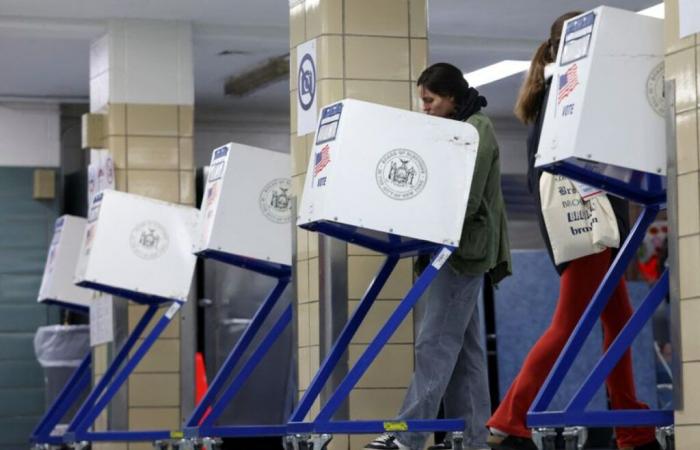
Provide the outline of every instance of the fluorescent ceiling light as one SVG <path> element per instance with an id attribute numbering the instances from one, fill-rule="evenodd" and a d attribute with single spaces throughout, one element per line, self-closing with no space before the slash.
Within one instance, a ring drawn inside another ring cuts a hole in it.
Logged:
<path id="1" fill-rule="evenodd" d="M 530 66 L 530 61 L 516 60 L 504 60 L 499 62 L 465 74 L 464 77 L 468 82 L 470 86 L 475 87 L 482 86 L 528 70 Z"/>
<path id="2" fill-rule="evenodd" d="M 664 5 L 663 2 L 658 4 L 642 10 L 637 12 L 638 14 L 663 19 L 665 18 Z"/>

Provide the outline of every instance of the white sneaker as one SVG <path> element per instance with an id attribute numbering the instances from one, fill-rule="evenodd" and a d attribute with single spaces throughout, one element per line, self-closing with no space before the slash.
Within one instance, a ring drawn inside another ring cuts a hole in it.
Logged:
<path id="1" fill-rule="evenodd" d="M 409 447 L 400 442 L 395 436 L 385 433 L 376 438 L 365 446 L 364 449 L 369 450 L 410 450 Z"/>

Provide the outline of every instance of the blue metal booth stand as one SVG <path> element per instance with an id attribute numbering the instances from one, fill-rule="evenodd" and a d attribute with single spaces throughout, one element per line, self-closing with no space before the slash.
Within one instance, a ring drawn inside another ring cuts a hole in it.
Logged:
<path id="1" fill-rule="evenodd" d="M 276 278 L 277 283 L 260 306 L 251 321 L 222 365 L 201 401 L 186 421 L 183 432 L 185 437 L 177 444 L 181 449 L 192 448 L 200 444 L 206 449 L 210 449 L 219 442 L 217 438 L 236 437 L 285 436 L 286 428 L 285 424 L 275 425 L 221 426 L 214 424 L 243 386 L 254 370 L 292 320 L 292 304 L 286 306 L 280 316 L 247 360 L 244 360 L 242 368 L 234 375 L 234 369 L 241 360 L 285 290 L 291 279 L 291 266 L 267 262 L 238 256 L 214 250 L 204 250 L 199 256 L 216 260 Z"/>
<path id="2" fill-rule="evenodd" d="M 85 282 L 81 286 L 101 291 L 134 301 L 148 306 L 144 314 L 115 356 L 113 360 L 81 406 L 63 436 L 63 442 L 75 449 L 86 449 L 91 442 L 108 441 L 154 441 L 179 437 L 181 432 L 172 430 L 114 431 L 94 431 L 90 429 L 99 415 L 102 413 L 155 342 L 169 324 L 182 305 L 182 301 L 142 294 Z M 145 336 L 143 342 L 138 345 L 138 341 L 161 307 L 170 305 L 162 314 L 153 327 Z"/>
<path id="3" fill-rule="evenodd" d="M 380 433 L 390 431 L 445 431 L 452 432 L 454 449 L 459 450 L 462 444 L 464 421 L 448 419 L 396 421 L 391 419 L 363 421 L 333 421 L 333 416 L 369 367 L 436 276 L 442 266 L 454 251 L 454 247 L 412 239 L 406 239 L 397 235 L 373 232 L 347 225 L 326 221 L 318 221 L 302 227 L 387 255 L 386 259 L 316 374 L 292 415 L 287 428 L 287 445 L 290 450 L 309 449 L 319 450 L 325 447 L 331 439 L 333 433 L 350 434 Z M 433 254 L 431 264 L 425 269 L 363 353 L 333 393 L 315 418 L 308 422 L 304 420 L 339 361 L 398 262 L 400 258 L 415 256 L 421 254 Z"/>
<path id="4" fill-rule="evenodd" d="M 527 417 L 528 426 L 539 430 L 542 438 L 551 440 L 553 427 L 585 426 L 590 427 L 625 426 L 650 426 L 665 427 L 674 424 L 673 410 L 631 410 L 587 411 L 586 407 L 625 352 L 631 348 L 632 342 L 652 316 L 657 307 L 669 295 L 669 278 L 668 269 L 664 272 L 606 352 L 597 363 L 563 411 L 548 411 L 548 407 L 606 305 L 613 291 L 620 281 L 642 242 L 648 228 L 655 219 L 659 211 L 666 208 L 666 190 L 664 177 L 649 173 L 635 172 L 628 183 L 601 174 L 570 162 L 559 162 L 545 168 L 550 171 L 604 190 L 610 193 L 642 205 L 643 210 L 611 266 L 565 346 L 532 405 Z M 573 429 L 567 440 L 574 441 L 580 440 L 581 429 Z"/>

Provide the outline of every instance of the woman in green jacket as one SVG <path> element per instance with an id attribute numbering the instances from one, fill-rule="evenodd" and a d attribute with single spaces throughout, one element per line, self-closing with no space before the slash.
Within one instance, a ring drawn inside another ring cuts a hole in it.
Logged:
<path id="1" fill-rule="evenodd" d="M 490 403 L 483 338 L 477 304 L 484 274 L 495 284 L 511 273 L 510 251 L 506 225 L 506 214 L 501 188 L 499 151 L 491 121 L 479 110 L 487 104 L 486 99 L 467 83 L 459 69 L 447 63 L 437 63 L 426 69 L 417 80 L 417 87 L 425 113 L 448 119 L 465 121 L 475 127 L 480 136 L 475 167 L 459 246 L 439 273 L 421 300 L 424 312 L 415 343 L 415 368 L 411 383 L 397 420 L 435 419 L 442 401 L 446 418 L 461 418 L 465 419 L 464 444 L 466 449 L 486 449 L 487 431 L 483 425 L 490 414 Z M 364 448 L 375 450 L 422 450 L 428 433 L 402 432 L 381 435 Z M 422 270 L 427 264 L 421 257 L 417 269 Z"/>

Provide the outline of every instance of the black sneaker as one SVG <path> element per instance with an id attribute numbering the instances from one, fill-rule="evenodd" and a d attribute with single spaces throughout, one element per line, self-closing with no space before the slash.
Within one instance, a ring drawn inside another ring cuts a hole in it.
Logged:
<path id="1" fill-rule="evenodd" d="M 409 450 L 409 448 L 396 439 L 396 437 L 385 433 L 379 436 L 369 443 L 363 447 L 367 450 Z"/>
<path id="2" fill-rule="evenodd" d="M 428 447 L 428 450 L 452 450 L 452 444 L 450 440 L 446 440 L 444 441 Z"/>
<path id="3" fill-rule="evenodd" d="M 487 439 L 487 444 L 494 450 L 539 450 L 531 438 L 526 438 L 509 435 L 504 437 L 492 434 L 491 433 Z"/>

